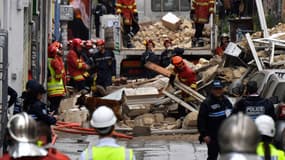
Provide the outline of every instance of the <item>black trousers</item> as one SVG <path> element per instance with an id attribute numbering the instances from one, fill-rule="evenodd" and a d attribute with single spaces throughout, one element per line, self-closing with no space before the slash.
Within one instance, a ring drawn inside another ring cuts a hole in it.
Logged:
<path id="1" fill-rule="evenodd" d="M 218 156 L 218 155 L 220 152 L 220 150 L 218 142 L 216 138 L 212 138 L 211 136 L 211 139 L 210 144 L 207 144 L 208 150 L 208 156 L 207 160 L 217 160 Z"/>
<path id="2" fill-rule="evenodd" d="M 199 39 L 200 38 L 202 37 L 202 33 L 204 28 L 204 24 L 200 23 L 195 23 L 195 30 L 196 28 L 195 34 L 195 38 Z"/>
<path id="3" fill-rule="evenodd" d="M 133 21 L 132 25 L 123 25 L 124 33 L 123 34 L 125 35 L 123 36 L 127 38 L 129 33 L 131 33 L 132 36 L 133 34 L 133 36 L 137 34 L 137 33 L 140 29 L 139 24 L 135 21 Z"/>
<path id="4" fill-rule="evenodd" d="M 50 112 L 54 112 L 55 115 L 59 114 L 58 113 L 58 109 L 60 105 L 60 103 L 63 98 L 63 96 L 57 96 L 53 97 L 48 97 L 48 99 L 50 103 Z"/>

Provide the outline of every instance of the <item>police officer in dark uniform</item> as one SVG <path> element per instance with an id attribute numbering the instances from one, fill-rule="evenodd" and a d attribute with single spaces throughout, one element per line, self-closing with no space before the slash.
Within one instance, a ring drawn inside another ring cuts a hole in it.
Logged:
<path id="1" fill-rule="evenodd" d="M 98 52 L 94 54 L 93 59 L 93 60 L 95 64 L 95 69 L 97 72 L 96 86 L 97 85 L 99 85 L 105 88 L 111 85 L 112 85 L 112 77 L 116 75 L 116 62 L 115 57 L 113 52 L 105 49 L 105 41 L 101 39 L 99 41 L 98 39 L 96 43 L 98 50 Z"/>
<path id="2" fill-rule="evenodd" d="M 240 112 L 242 112 L 250 117 L 254 120 L 260 115 L 266 114 L 266 115 L 270 116 L 274 119 L 276 118 L 275 111 L 273 104 L 270 100 L 260 97 L 257 93 L 258 88 L 257 86 L 257 82 L 255 81 L 249 81 L 246 86 L 246 93 L 248 95 L 244 97 L 239 101 L 235 104 L 235 106 L 233 110 L 233 114 Z"/>
<path id="3" fill-rule="evenodd" d="M 228 98 L 224 96 L 224 87 L 221 81 L 219 80 L 214 80 L 210 94 L 202 104 L 201 104 L 199 113 L 198 118 L 198 128 L 200 135 L 200 141 L 206 143 L 208 148 L 208 159 L 206 160 L 216 160 L 220 151 L 218 143 L 218 131 L 223 121 L 229 116 L 230 116 L 232 109 L 232 105 Z"/>
<path id="4" fill-rule="evenodd" d="M 53 113 L 49 113 L 47 108 L 46 104 L 41 101 L 43 97 L 43 93 L 44 95 L 46 92 L 46 91 L 42 85 L 38 84 L 39 85 L 35 86 L 33 90 L 28 93 L 30 95 L 29 97 L 31 98 L 29 102 L 31 102 L 27 107 L 27 113 L 32 116 L 32 118 L 36 120 L 44 123 L 48 125 L 52 125 L 56 124 L 56 119 L 53 115 Z"/>

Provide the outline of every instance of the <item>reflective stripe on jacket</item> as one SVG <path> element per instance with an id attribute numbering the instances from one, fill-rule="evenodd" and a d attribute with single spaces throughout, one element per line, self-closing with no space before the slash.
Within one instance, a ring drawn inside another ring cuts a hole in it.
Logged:
<path id="1" fill-rule="evenodd" d="M 131 149 L 127 149 L 123 147 L 91 147 L 93 148 L 88 148 L 86 154 L 86 160 L 122 160 L 133 160 L 133 150 Z"/>
<path id="2" fill-rule="evenodd" d="M 271 156 L 271 160 L 285 160 L 285 153 L 282 151 L 277 149 L 271 144 L 269 144 Z M 262 158 L 264 158 L 264 151 L 263 144 L 265 143 L 261 142 L 260 142 L 257 148 L 257 155 L 261 157 Z"/>
<path id="3" fill-rule="evenodd" d="M 61 76 L 60 80 L 57 80 L 56 77 L 55 69 L 54 71 L 53 67 L 51 67 L 51 63 L 52 59 L 50 57 L 48 60 L 48 68 L 50 72 L 51 76 L 51 77 L 50 81 L 47 82 L 48 96 L 63 96 L 65 94 L 65 90 L 63 80 Z"/>

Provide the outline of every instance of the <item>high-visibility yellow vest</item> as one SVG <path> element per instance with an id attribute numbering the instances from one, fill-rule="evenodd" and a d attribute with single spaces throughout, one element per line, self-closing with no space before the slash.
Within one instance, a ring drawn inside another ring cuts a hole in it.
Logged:
<path id="1" fill-rule="evenodd" d="M 86 160 L 132 160 L 133 158 L 133 150 L 131 149 L 127 149 L 124 147 L 92 147 L 92 149 L 87 149 L 86 154 Z"/>
<path id="2" fill-rule="evenodd" d="M 271 159 L 272 160 L 285 160 L 285 153 L 282 151 L 277 149 L 271 144 L 268 146 L 270 147 Z M 263 146 L 264 143 L 262 142 L 260 142 L 257 148 L 257 155 L 261 157 L 262 158 L 264 158 L 264 153 L 265 155 L 264 151 L 265 153 Z"/>
<path id="3" fill-rule="evenodd" d="M 63 95 L 65 94 L 65 90 L 63 82 L 63 80 L 61 77 L 60 80 L 56 80 L 56 74 L 54 70 L 51 66 L 51 63 L 50 63 L 52 59 L 50 57 L 48 60 L 48 68 L 50 72 L 51 77 L 50 81 L 47 82 L 48 94 L 48 96 Z"/>

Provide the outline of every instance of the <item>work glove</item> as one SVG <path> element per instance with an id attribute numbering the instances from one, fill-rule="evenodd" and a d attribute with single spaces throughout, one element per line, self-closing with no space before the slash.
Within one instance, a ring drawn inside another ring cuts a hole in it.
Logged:
<path id="1" fill-rule="evenodd" d="M 169 84 L 173 86 L 174 86 L 174 82 L 176 78 L 176 75 L 175 74 L 171 74 L 171 76 L 169 78 Z"/>
<path id="2" fill-rule="evenodd" d="M 134 19 L 137 23 L 139 20 L 138 13 L 134 13 Z"/>

